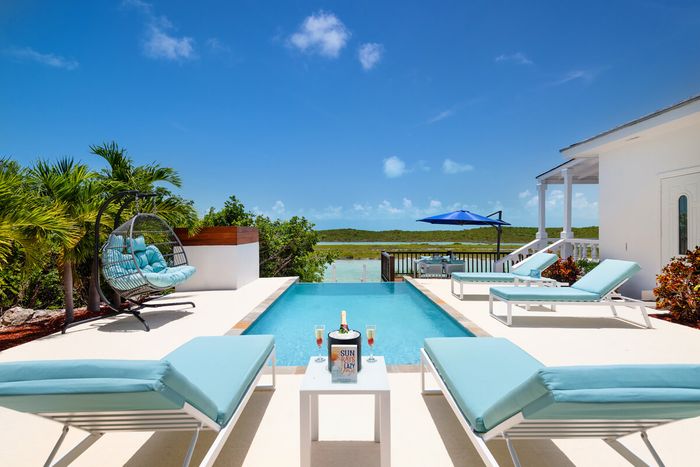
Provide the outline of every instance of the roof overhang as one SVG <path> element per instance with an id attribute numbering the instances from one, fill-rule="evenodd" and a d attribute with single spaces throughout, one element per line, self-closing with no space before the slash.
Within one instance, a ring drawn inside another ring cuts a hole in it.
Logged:
<path id="1" fill-rule="evenodd" d="M 674 105 L 657 111 L 582 141 L 578 142 L 560 150 L 563 155 L 568 158 L 574 158 L 590 156 L 595 156 L 641 138 L 694 124 L 700 124 L 700 95 L 685 100 Z"/>
<path id="2" fill-rule="evenodd" d="M 576 159 L 571 159 L 537 176 L 536 179 L 539 183 L 548 184 L 564 184 L 564 174 L 567 173 L 571 175 L 573 184 L 598 184 L 599 178 L 599 168 L 598 157 L 583 157 Z"/>

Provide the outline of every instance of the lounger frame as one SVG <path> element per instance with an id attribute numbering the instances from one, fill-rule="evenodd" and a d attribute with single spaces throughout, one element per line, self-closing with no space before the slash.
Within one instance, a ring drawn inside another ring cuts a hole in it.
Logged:
<path id="1" fill-rule="evenodd" d="M 489 315 L 508 326 L 512 326 L 512 305 L 525 305 L 528 310 L 530 306 L 534 305 L 549 306 L 552 311 L 556 311 L 556 306 L 563 305 L 606 306 L 611 309 L 613 317 L 619 320 L 642 327 L 649 329 L 653 328 L 652 324 L 643 301 L 627 297 L 618 293 L 613 290 L 598 300 L 594 301 L 561 301 L 553 300 L 549 301 L 543 300 L 510 300 L 496 296 L 492 293 L 489 293 Z M 639 308 L 645 323 L 643 324 L 620 317 L 617 312 L 615 306 L 624 306 L 630 308 Z M 501 316 L 494 314 L 494 299 L 503 302 L 507 305 L 507 314 L 505 319 Z M 614 288 L 616 289 L 626 282 L 626 280 L 619 284 Z"/>
<path id="2" fill-rule="evenodd" d="M 422 347 L 421 352 L 421 390 L 424 395 L 443 394 L 461 425 L 483 461 L 488 467 L 499 467 L 498 463 L 485 442 L 495 439 L 504 439 L 515 467 L 520 467 L 521 463 L 511 440 L 585 438 L 602 439 L 622 456 L 634 465 L 647 465 L 644 461 L 617 440 L 622 437 L 639 432 L 644 443 L 659 466 L 664 467 L 663 462 L 647 436 L 648 429 L 675 421 L 674 419 L 645 419 L 613 420 L 609 419 L 559 420 L 527 420 L 520 411 L 485 433 L 476 432 L 462 412 L 429 356 Z M 440 389 L 426 389 L 425 380 L 426 367 L 433 376 Z"/>
<path id="3" fill-rule="evenodd" d="M 200 432 L 204 430 L 218 431 L 218 435 L 201 462 L 199 467 L 209 467 L 213 465 L 253 393 L 257 389 L 274 389 L 276 384 L 276 366 L 275 347 L 273 346 L 265 361 L 246 391 L 231 418 L 225 426 L 221 426 L 199 410 L 187 403 L 180 409 L 166 410 L 132 411 L 83 412 L 44 412 L 34 414 L 63 424 L 63 430 L 43 466 L 67 466 L 76 459 L 107 432 L 176 431 L 194 431 L 182 466 L 189 466 Z M 54 463 L 54 459 L 67 434 L 70 427 L 78 428 L 88 432 L 87 436 L 60 459 Z M 268 386 L 258 384 L 267 367 L 270 362 L 272 383 Z"/>
<path id="4" fill-rule="evenodd" d="M 501 281 L 497 280 L 491 281 L 462 280 L 456 279 L 451 275 L 451 292 L 453 296 L 457 297 L 462 301 L 464 297 L 463 286 L 465 283 L 470 284 L 493 285 L 511 285 L 518 287 L 521 282 L 526 286 L 535 285 L 545 287 L 558 287 L 568 284 L 558 282 L 554 280 L 539 278 L 531 278 L 526 276 L 518 277 L 514 277 L 512 281 Z M 459 283 L 459 295 L 455 291 L 455 282 Z"/>

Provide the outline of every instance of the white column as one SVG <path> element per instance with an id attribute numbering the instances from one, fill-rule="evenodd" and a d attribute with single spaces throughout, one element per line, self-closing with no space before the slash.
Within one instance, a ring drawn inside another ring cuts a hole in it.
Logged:
<path id="1" fill-rule="evenodd" d="M 547 185 L 540 181 L 537 182 L 538 204 L 538 231 L 536 237 L 541 243 L 545 241 L 548 237 L 545 224 L 546 220 L 546 193 Z"/>
<path id="2" fill-rule="evenodd" d="M 571 229 L 572 221 L 572 175 L 567 167 L 561 170 L 564 182 L 564 210 L 563 229 L 560 235 L 563 238 L 573 238 L 573 234 Z"/>
<path id="3" fill-rule="evenodd" d="M 560 235 L 561 238 L 565 239 L 569 239 L 573 238 L 573 233 L 571 228 L 572 224 L 572 187 L 573 183 L 572 178 L 572 174 L 568 168 L 561 169 L 564 183 L 564 207 L 563 229 Z M 571 244 L 568 242 L 562 245 L 561 256 L 565 258 L 572 255 L 573 252 Z"/>

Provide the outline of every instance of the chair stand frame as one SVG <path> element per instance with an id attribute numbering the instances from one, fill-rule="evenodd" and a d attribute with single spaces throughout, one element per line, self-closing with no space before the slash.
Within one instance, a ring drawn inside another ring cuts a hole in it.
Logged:
<path id="1" fill-rule="evenodd" d="M 485 442 L 495 439 L 505 440 L 510 455 L 515 467 L 522 466 L 512 441 L 516 439 L 526 440 L 531 439 L 601 439 L 627 460 L 636 465 L 645 465 L 647 464 L 617 440 L 622 437 L 639 432 L 645 445 L 658 465 L 664 467 L 662 460 L 648 438 L 647 429 L 673 422 L 673 419 L 662 419 L 620 420 L 611 419 L 581 420 L 546 420 L 526 419 L 520 411 L 485 433 L 476 432 L 464 415 L 441 377 L 433 362 L 422 347 L 421 352 L 421 389 L 423 394 L 443 394 L 458 420 L 483 461 L 488 467 L 499 467 L 498 463 Z M 424 374 L 427 370 L 431 373 L 440 389 L 426 389 Z"/>
<path id="2" fill-rule="evenodd" d="M 512 305 L 524 305 L 528 308 L 533 305 L 549 305 L 552 311 L 556 311 L 556 306 L 562 305 L 595 306 L 601 306 L 610 307 L 613 317 L 621 321 L 649 329 L 653 328 L 651 321 L 643 301 L 627 297 L 613 291 L 607 294 L 601 299 L 597 301 L 562 301 L 522 300 L 510 300 L 489 294 L 489 315 L 508 326 L 512 326 Z M 617 312 L 615 306 L 624 306 L 630 308 L 639 308 L 645 324 L 640 323 L 620 317 Z M 505 303 L 507 307 L 507 313 L 505 318 L 494 313 L 494 299 Z"/>
<path id="3" fill-rule="evenodd" d="M 201 430 L 211 430 L 219 432 L 199 465 L 203 467 L 211 467 L 227 440 L 255 390 L 274 390 L 276 386 L 276 363 L 275 348 L 274 346 L 265 361 L 270 362 L 272 382 L 268 385 L 258 384 L 268 364 L 262 366 L 249 386 L 228 423 L 222 427 L 196 408 L 186 403 L 180 409 L 170 410 L 89 412 L 36 413 L 36 415 L 56 421 L 63 424 L 63 429 L 43 467 L 65 467 L 76 459 L 107 432 L 180 431 L 194 431 L 182 467 L 186 467 L 190 464 Z M 88 432 L 87 436 L 70 450 L 58 462 L 53 462 L 71 426 Z"/>

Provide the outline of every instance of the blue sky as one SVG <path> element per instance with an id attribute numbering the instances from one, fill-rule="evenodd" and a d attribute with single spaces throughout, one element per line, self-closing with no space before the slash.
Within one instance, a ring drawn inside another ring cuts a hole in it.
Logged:
<path id="1" fill-rule="evenodd" d="M 427 228 L 414 219 L 462 206 L 484 215 L 501 207 L 506 219 L 517 225 L 535 225 L 534 176 L 562 161 L 559 148 L 700 92 L 700 5 L 692 1 L 537 2 L 503 1 L 406 2 L 346 1 L 315 2 L 137 1 L 64 2 L 4 0 L 0 5 L 0 153 L 28 164 L 37 159 L 70 155 L 99 167 L 87 146 L 115 139 L 140 163 L 155 161 L 177 168 L 185 179 L 181 195 L 193 199 L 201 212 L 235 194 L 248 206 L 273 216 L 306 215 L 321 228 Z M 575 187 L 574 225 L 597 223 L 596 188 Z M 550 189 L 548 224 L 561 225 L 561 191 Z"/>

